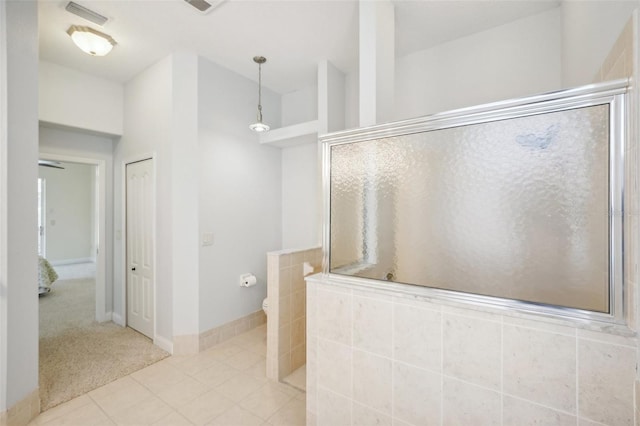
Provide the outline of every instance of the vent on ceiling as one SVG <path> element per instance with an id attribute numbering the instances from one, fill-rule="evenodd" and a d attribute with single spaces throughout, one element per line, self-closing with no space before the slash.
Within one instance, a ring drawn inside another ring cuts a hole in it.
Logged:
<path id="1" fill-rule="evenodd" d="M 69 2 L 65 8 L 67 11 L 80 17 L 97 25 L 102 27 L 108 20 L 108 18 L 93 11 L 85 7 L 73 2 Z"/>
<path id="2" fill-rule="evenodd" d="M 187 3 L 202 13 L 205 14 L 210 12 L 224 2 L 226 0 L 183 0 Z"/>

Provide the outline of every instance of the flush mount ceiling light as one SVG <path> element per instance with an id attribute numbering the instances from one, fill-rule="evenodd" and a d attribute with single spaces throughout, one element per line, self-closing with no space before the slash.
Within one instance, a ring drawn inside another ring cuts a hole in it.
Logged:
<path id="1" fill-rule="evenodd" d="M 89 27 L 72 25 L 67 31 L 74 43 L 82 50 L 88 54 L 94 56 L 104 56 L 108 54 L 117 43 L 110 35 L 101 32 Z"/>
<path id="2" fill-rule="evenodd" d="M 254 56 L 253 61 L 257 63 L 259 67 L 259 89 L 257 118 L 257 122 L 250 125 L 250 129 L 257 133 L 269 131 L 270 127 L 266 124 L 262 122 L 263 117 L 262 117 L 261 94 L 261 65 L 266 62 L 266 58 L 262 56 Z"/>

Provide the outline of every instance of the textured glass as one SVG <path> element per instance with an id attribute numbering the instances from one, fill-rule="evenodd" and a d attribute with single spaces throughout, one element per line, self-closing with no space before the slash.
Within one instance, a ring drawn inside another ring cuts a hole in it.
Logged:
<path id="1" fill-rule="evenodd" d="M 381 139 L 331 146 L 330 174 L 330 272 L 545 304 L 603 312 L 609 312 L 609 207 L 608 199 L 609 105 L 598 105 L 563 111 Z"/>

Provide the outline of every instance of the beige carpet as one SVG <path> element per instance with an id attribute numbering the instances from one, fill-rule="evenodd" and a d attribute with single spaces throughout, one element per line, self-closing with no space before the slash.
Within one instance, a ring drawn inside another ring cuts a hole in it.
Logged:
<path id="1" fill-rule="evenodd" d="M 91 279 L 70 279 L 55 282 L 51 293 L 40 298 L 40 369 L 39 374 L 41 407 L 43 411 L 140 369 L 170 355 L 153 344 L 150 339 L 131 329 L 118 326 L 111 322 L 103 323 L 95 323 L 95 281 Z"/>

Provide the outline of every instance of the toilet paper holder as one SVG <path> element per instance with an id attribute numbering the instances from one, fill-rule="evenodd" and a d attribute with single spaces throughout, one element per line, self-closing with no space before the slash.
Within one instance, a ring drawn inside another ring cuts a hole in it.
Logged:
<path id="1" fill-rule="evenodd" d="M 242 287 L 249 287 L 253 286 L 257 284 L 257 280 L 256 276 L 250 273 L 247 273 L 240 275 L 239 284 Z"/>

